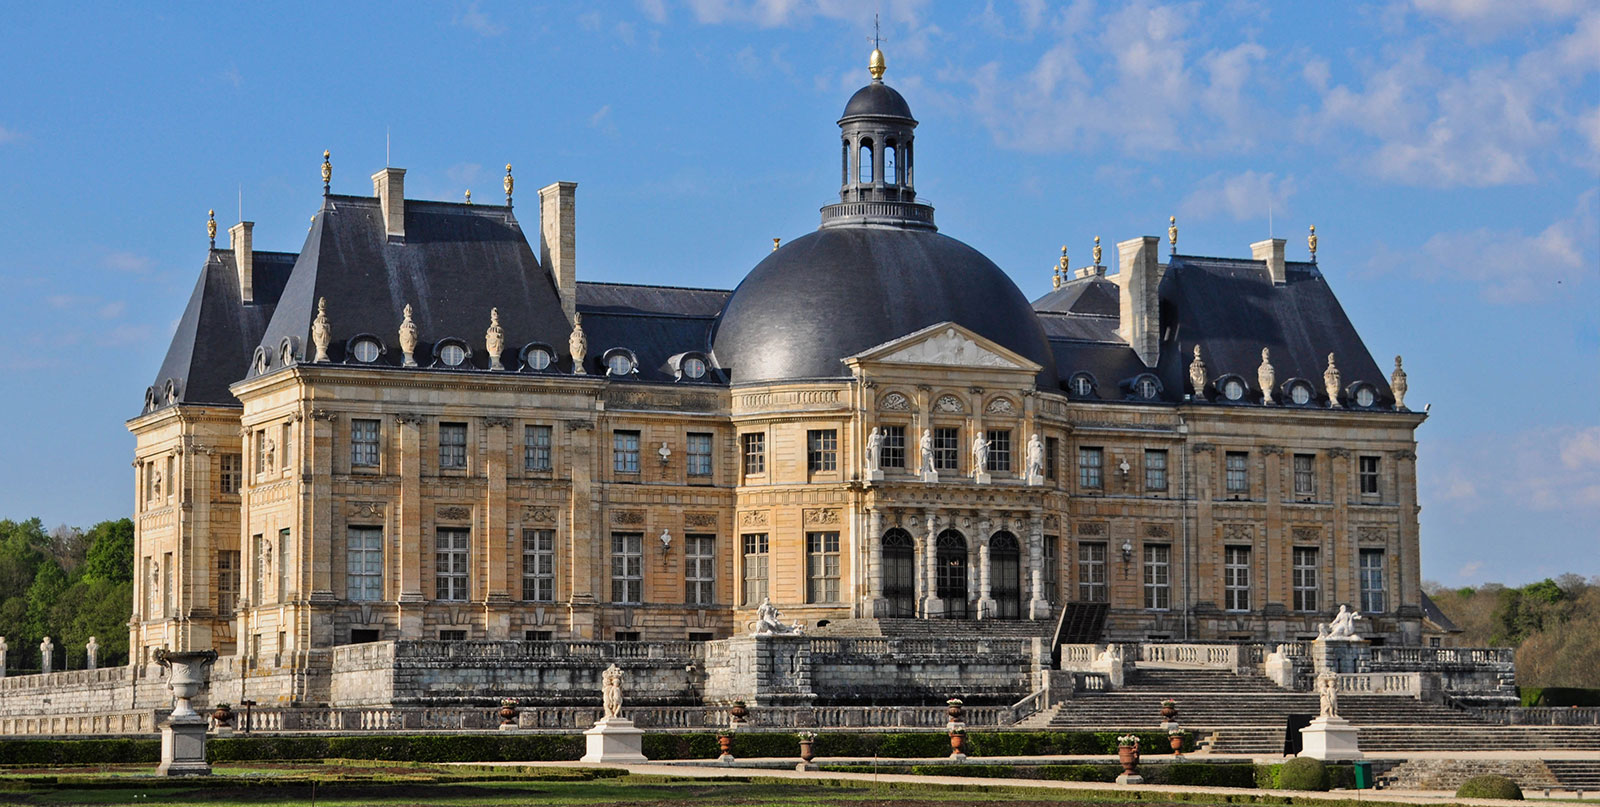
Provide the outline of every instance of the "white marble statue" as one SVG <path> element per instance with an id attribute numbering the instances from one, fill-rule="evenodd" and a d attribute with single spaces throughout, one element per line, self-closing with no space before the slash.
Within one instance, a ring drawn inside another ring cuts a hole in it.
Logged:
<path id="1" fill-rule="evenodd" d="M 1337 702 L 1338 680 L 1336 674 L 1324 672 L 1318 676 L 1316 682 L 1316 688 L 1320 702 L 1319 717 L 1326 718 L 1332 718 L 1337 717 Z"/>
<path id="2" fill-rule="evenodd" d="M 985 439 L 984 434 L 980 433 L 974 436 L 972 446 L 973 474 L 981 474 L 987 472 L 991 442 Z"/>
<path id="3" fill-rule="evenodd" d="M 581 324 L 581 315 L 575 313 L 572 330 L 569 337 L 569 349 L 572 359 L 572 373 L 578 375 L 586 375 L 587 340 Z"/>
<path id="4" fill-rule="evenodd" d="M 770 599 L 764 598 L 757 610 L 757 620 L 753 633 L 757 635 L 770 634 L 792 634 L 797 635 L 803 632 L 798 621 L 791 625 L 784 624 L 781 620 L 781 611 L 771 604 Z"/>
<path id="5" fill-rule="evenodd" d="M 8 652 L 9 648 L 4 636 L 0 636 L 0 679 L 6 676 Z"/>
<path id="6" fill-rule="evenodd" d="M 1328 625 L 1327 635 L 1323 636 L 1319 630 L 1319 638 L 1335 640 L 1359 640 L 1360 638 L 1355 632 L 1355 621 L 1362 618 L 1359 612 L 1351 610 L 1345 605 L 1341 604 L 1339 611 Z"/>
<path id="7" fill-rule="evenodd" d="M 1030 437 L 1027 447 L 1027 474 L 1030 479 L 1044 476 L 1044 447 L 1040 435 L 1036 434 Z"/>
<path id="8" fill-rule="evenodd" d="M 924 429 L 919 440 L 920 466 L 922 474 L 927 475 L 935 473 L 931 429 Z"/>
<path id="9" fill-rule="evenodd" d="M 882 441 L 882 430 L 875 426 L 867 437 L 864 457 L 866 466 L 869 471 L 878 471 L 880 459 L 879 454 Z"/>
<path id="10" fill-rule="evenodd" d="M 53 672 L 54 650 L 54 646 L 52 641 L 49 636 L 45 636 L 39 647 L 42 659 L 42 672 L 46 674 Z"/>
<path id="11" fill-rule="evenodd" d="M 664 528 L 662 532 L 658 537 L 664 551 L 670 549 L 672 538 L 669 530 Z"/>
<path id="12" fill-rule="evenodd" d="M 96 637 L 90 636 L 85 648 L 86 652 L 86 668 L 92 670 L 98 668 L 98 654 L 99 646 Z"/>
<path id="13" fill-rule="evenodd" d="M 604 714 L 605 718 L 621 718 L 623 671 L 613 662 L 602 674 L 602 694 Z"/>

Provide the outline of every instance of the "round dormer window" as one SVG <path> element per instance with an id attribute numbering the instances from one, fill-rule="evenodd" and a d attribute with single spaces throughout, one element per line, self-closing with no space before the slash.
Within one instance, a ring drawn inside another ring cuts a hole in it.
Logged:
<path id="1" fill-rule="evenodd" d="M 682 371 L 684 375 L 691 379 L 699 379 L 704 377 L 706 373 L 706 365 L 703 359 L 696 357 L 689 357 L 684 360 L 682 364 Z"/>
<path id="2" fill-rule="evenodd" d="M 1077 373 L 1069 380 L 1069 387 L 1070 391 L 1074 396 L 1081 397 L 1089 397 L 1093 395 L 1094 389 L 1094 382 L 1091 376 L 1086 373 Z"/>
<path id="3" fill-rule="evenodd" d="M 1363 384 L 1356 389 L 1355 396 L 1355 401 L 1358 406 L 1365 408 L 1372 407 L 1376 401 L 1376 395 L 1372 386 Z"/>
<path id="4" fill-rule="evenodd" d="M 606 362 L 609 374 L 619 376 L 628 375 L 634 371 L 634 360 L 625 352 L 620 350 L 607 357 Z"/>
<path id="5" fill-rule="evenodd" d="M 375 339 L 368 338 L 362 338 L 355 341 L 351 347 L 352 356 L 361 363 L 371 363 L 377 360 L 381 352 L 381 348 Z"/>
<path id="6" fill-rule="evenodd" d="M 1147 400 L 1153 400 L 1158 396 L 1159 389 L 1155 379 L 1149 376 L 1144 376 L 1137 381 L 1135 388 L 1137 395 L 1141 398 Z"/>
<path id="7" fill-rule="evenodd" d="M 1226 399 L 1230 401 L 1239 401 L 1243 399 L 1245 392 L 1244 384 L 1238 378 L 1231 378 L 1226 380 L 1223 386 L 1223 392 Z"/>
<path id="8" fill-rule="evenodd" d="M 1312 397 L 1312 391 L 1310 385 L 1303 383 L 1296 383 L 1290 387 L 1290 399 L 1294 404 L 1303 406 L 1310 404 Z"/>
<path id="9" fill-rule="evenodd" d="M 552 362 L 553 358 L 549 350 L 541 347 L 535 347 L 527 351 L 526 358 L 526 362 L 529 369 L 540 371 L 547 369 Z"/>
<path id="10" fill-rule="evenodd" d="M 445 365 L 451 367 L 458 367 L 465 361 L 466 355 L 465 349 L 460 345 L 452 342 L 444 344 L 439 351 L 439 359 Z"/>

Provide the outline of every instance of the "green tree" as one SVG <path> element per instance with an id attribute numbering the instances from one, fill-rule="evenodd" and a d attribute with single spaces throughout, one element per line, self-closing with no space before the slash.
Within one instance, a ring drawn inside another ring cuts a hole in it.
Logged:
<path id="1" fill-rule="evenodd" d="M 127 582 L 132 580 L 134 536 L 133 524 L 129 518 L 99 522 L 86 533 L 89 545 L 83 567 L 83 579 L 113 582 Z"/>

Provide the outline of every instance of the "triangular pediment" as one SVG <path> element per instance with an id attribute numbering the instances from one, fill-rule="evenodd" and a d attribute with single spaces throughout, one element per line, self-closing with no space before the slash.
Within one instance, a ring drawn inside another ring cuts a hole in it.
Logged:
<path id="1" fill-rule="evenodd" d="M 903 336 L 848 357 L 849 362 L 968 367 L 982 369 L 999 369 L 1038 373 L 1040 365 L 958 324 L 946 321 Z"/>

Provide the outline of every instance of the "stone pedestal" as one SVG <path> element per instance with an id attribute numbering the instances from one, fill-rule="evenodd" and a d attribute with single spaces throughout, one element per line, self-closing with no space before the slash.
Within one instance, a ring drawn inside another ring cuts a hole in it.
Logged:
<path id="1" fill-rule="evenodd" d="M 1116 783 L 1125 785 L 1142 784 L 1145 780 L 1138 774 L 1123 773 L 1118 775 L 1116 779 Z"/>
<path id="2" fill-rule="evenodd" d="M 884 479 L 884 474 L 882 470 L 878 469 L 869 469 L 865 471 L 865 480 L 870 482 L 873 481 L 880 481 Z"/>
<path id="3" fill-rule="evenodd" d="M 1045 483 L 1045 477 L 1041 474 L 1029 474 L 1027 478 L 1027 484 L 1030 486 L 1043 486 Z"/>
<path id="4" fill-rule="evenodd" d="M 811 771 L 820 771 L 820 765 L 814 762 L 806 762 L 802 761 L 795 765 L 795 770 L 804 772 Z"/>
<path id="5" fill-rule="evenodd" d="M 1355 673 L 1365 671 L 1367 661 L 1370 656 L 1370 641 L 1358 638 L 1318 638 L 1311 643 L 1311 654 L 1315 673 Z"/>
<path id="6" fill-rule="evenodd" d="M 161 724 L 161 760 L 157 770 L 158 775 L 169 776 L 210 775 L 212 767 L 206 762 L 205 744 L 207 725 L 206 719 L 191 710 L 187 715 L 175 714 Z"/>
<path id="7" fill-rule="evenodd" d="M 923 471 L 920 475 L 921 481 L 925 483 L 939 483 L 939 475 L 937 471 Z"/>
<path id="8" fill-rule="evenodd" d="M 1299 755 L 1327 761 L 1342 761 L 1362 759 L 1363 755 L 1358 748 L 1358 729 L 1342 717 L 1317 717 L 1307 726 L 1301 729 L 1302 737 L 1302 751 Z"/>
<path id="9" fill-rule="evenodd" d="M 608 717 L 597 721 L 592 728 L 585 731 L 587 752 L 579 761 L 586 763 L 642 763 L 648 761 L 642 753 L 642 730 L 636 728 L 630 720 L 618 717 L 612 718 Z"/>
<path id="10" fill-rule="evenodd" d="M 990 474 L 984 472 L 974 473 L 973 477 L 976 484 L 981 485 L 987 485 L 991 483 L 991 478 Z"/>

